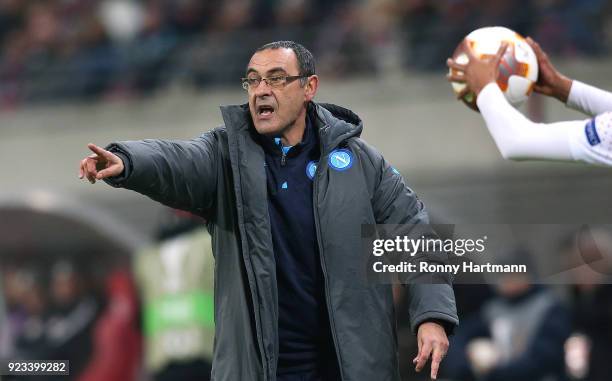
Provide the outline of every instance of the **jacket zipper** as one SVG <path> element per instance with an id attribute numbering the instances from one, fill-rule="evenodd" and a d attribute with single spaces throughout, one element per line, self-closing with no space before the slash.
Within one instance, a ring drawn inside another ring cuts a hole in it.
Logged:
<path id="1" fill-rule="evenodd" d="M 314 179 L 313 190 L 313 204 L 315 225 L 317 236 L 317 245 L 318 245 L 321 263 L 324 281 L 324 288 L 327 308 L 328 312 L 330 327 L 338 364 L 338 368 L 340 373 L 340 379 L 343 380 L 343 369 L 341 364 L 341 360 L 333 313 L 331 306 L 331 301 L 329 293 L 328 281 L 326 265 L 324 257 L 323 249 L 321 245 L 321 236 L 319 218 L 319 210 L 317 206 L 318 190 L 318 183 L 319 173 L 317 170 L 317 174 Z"/>
<path id="2" fill-rule="evenodd" d="M 248 265 L 244 258 L 244 252 L 248 253 L 248 250 L 245 251 L 241 241 L 241 246 L 243 250 L 243 258 L 242 258 L 247 274 L 247 283 L 253 299 L 253 311 L 255 322 L 256 339 L 261 351 L 261 355 L 264 377 L 265 380 L 272 380 L 276 375 L 272 373 L 272 364 L 274 360 L 270 353 L 266 350 L 266 346 L 264 342 L 264 334 L 262 326 L 263 324 L 263 320 L 260 305 L 260 297 L 258 288 L 256 282 L 252 285 L 249 275 L 254 279 L 255 278 L 253 266 L 252 262 L 248 261 Z M 241 212 L 242 213 L 238 213 L 239 225 L 245 226 L 244 208 L 244 204 Z M 257 317 L 259 317 L 259 327 L 257 327 Z M 244 196 L 242 196 L 242 202 L 244 203 Z M 243 234 L 242 230 L 239 229 L 240 234 Z M 246 231 L 245 229 L 244 234 L 246 237 Z M 239 163 L 236 167 L 240 167 Z M 237 145 L 239 145 L 239 140 Z"/>
<path id="3" fill-rule="evenodd" d="M 281 154 L 282 152 L 281 161 L 281 166 L 285 166 L 287 161 L 287 158 L 285 150 L 282 147 L 281 149 Z"/>

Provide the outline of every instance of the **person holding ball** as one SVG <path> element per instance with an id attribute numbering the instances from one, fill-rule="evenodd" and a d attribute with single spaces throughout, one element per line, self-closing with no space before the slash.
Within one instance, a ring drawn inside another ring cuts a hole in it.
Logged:
<path id="1" fill-rule="evenodd" d="M 465 48 L 470 61 L 464 65 L 449 58 L 446 65 L 452 70 L 447 77 L 452 82 L 465 83 L 466 87 L 459 97 L 470 91 L 477 96 L 476 102 L 485 123 L 503 157 L 509 160 L 538 160 L 573 161 L 602 166 L 612 166 L 612 93 L 599 89 L 563 75 L 556 69 L 538 43 L 527 37 L 527 41 L 536 54 L 539 68 L 539 76 L 534 88 L 535 92 L 558 99 L 566 105 L 591 117 L 587 119 L 549 123 L 534 123 L 509 104 L 496 82 L 499 71 L 499 64 L 507 47 L 504 43 L 494 57 L 478 58 L 469 46 Z"/>

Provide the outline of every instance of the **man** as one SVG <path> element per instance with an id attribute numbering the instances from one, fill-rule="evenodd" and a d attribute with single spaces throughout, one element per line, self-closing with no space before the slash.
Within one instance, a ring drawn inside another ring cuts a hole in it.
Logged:
<path id="1" fill-rule="evenodd" d="M 90 144 L 93 154 L 81 161 L 80 176 L 135 190 L 172 207 L 185 209 L 206 217 L 213 237 L 213 247 L 216 258 L 215 320 L 216 340 L 214 349 L 212 379 L 220 380 L 399 380 L 391 286 L 368 284 L 363 273 L 360 242 L 361 225 L 378 223 L 405 224 L 427 223 L 423 205 L 379 153 L 359 138 L 362 128 L 361 120 L 352 112 L 341 107 L 313 102 L 319 83 L 311 53 L 298 43 L 283 41 L 265 45 L 256 51 L 249 62 L 243 84 L 248 93 L 248 105 L 221 107 L 225 125 L 190 141 L 167 141 L 153 140 L 113 143 L 105 150 Z M 449 345 L 445 331 L 458 323 L 452 287 L 448 278 L 446 284 L 409 285 L 411 324 L 418 336 L 420 352 L 414 361 L 419 371 L 432 356 L 431 377 L 436 378 L 439 364 Z"/>
<path id="2" fill-rule="evenodd" d="M 553 66 L 548 57 L 537 43 L 530 38 L 526 38 L 537 56 L 539 68 L 539 79 L 533 90 L 542 94 L 556 98 L 568 106 L 593 117 L 592 119 L 562 122 L 547 124 L 531 122 L 509 104 L 496 83 L 501 58 L 508 46 L 503 43 L 495 57 L 482 59 L 475 56 L 470 47 L 466 46 L 470 62 L 464 66 L 449 58 L 446 63 L 454 72 L 448 76 L 450 81 L 464 82 L 467 86 L 464 93 L 471 91 L 477 95 L 477 104 L 488 128 L 504 158 L 514 160 L 547 160 L 576 161 L 599 165 L 612 166 L 612 94 L 564 76 Z"/>

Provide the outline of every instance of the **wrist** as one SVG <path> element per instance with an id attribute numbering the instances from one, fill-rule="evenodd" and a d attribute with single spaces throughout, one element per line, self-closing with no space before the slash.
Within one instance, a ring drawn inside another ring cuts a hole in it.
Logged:
<path id="1" fill-rule="evenodd" d="M 434 325 L 444 330 L 445 334 L 448 336 L 452 335 L 452 334 L 454 330 L 454 324 L 450 322 L 443 320 L 434 318 L 430 318 L 425 320 L 418 325 L 417 329 L 417 333 L 421 327 L 433 326 Z"/>
<path id="2" fill-rule="evenodd" d="M 119 160 L 116 162 L 120 169 L 120 172 L 112 177 L 115 179 L 119 179 L 124 180 L 129 177 L 131 170 L 127 168 L 131 163 L 129 159 L 125 153 L 121 151 L 115 149 L 111 149 L 111 152 L 117 156 Z"/>
<path id="3" fill-rule="evenodd" d="M 572 86 L 573 80 L 562 75 L 556 82 L 559 84 L 556 86 L 554 96 L 556 98 L 563 103 L 567 103 L 570 92 Z"/>
<path id="4" fill-rule="evenodd" d="M 486 88 L 489 84 L 496 83 L 496 82 L 493 78 L 492 80 L 486 81 L 483 82 L 478 84 L 472 89 L 477 98 L 478 97 L 485 87 Z"/>
<path id="5" fill-rule="evenodd" d="M 477 98 L 476 99 L 484 92 L 487 92 L 491 90 L 487 90 L 487 89 L 494 86 L 499 88 L 499 87 L 496 81 L 492 81 L 485 84 L 477 91 L 479 92 L 474 92 Z M 501 92 L 501 89 L 500 90 Z"/>

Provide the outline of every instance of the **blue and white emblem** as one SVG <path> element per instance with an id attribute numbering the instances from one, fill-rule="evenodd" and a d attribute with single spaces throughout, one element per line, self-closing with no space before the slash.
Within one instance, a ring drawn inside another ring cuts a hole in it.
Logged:
<path id="1" fill-rule="evenodd" d="M 352 154 L 349 150 L 345 149 L 339 149 L 331 152 L 329 156 L 329 166 L 334 169 L 340 171 L 344 171 L 350 168 L 353 163 L 353 159 Z"/>
<path id="2" fill-rule="evenodd" d="M 318 162 L 313 160 L 308 163 L 306 167 L 306 174 L 309 179 L 313 180 L 317 170 Z"/>
<path id="3" fill-rule="evenodd" d="M 601 143 L 601 140 L 599 136 L 597 130 L 595 117 L 586 124 L 585 129 L 585 133 L 588 141 L 591 146 L 593 146 L 597 145 Z"/>

